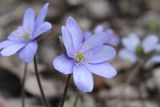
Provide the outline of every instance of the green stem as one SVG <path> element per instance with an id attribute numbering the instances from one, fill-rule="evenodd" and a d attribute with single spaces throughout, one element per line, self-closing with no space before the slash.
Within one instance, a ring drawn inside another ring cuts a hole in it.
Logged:
<path id="1" fill-rule="evenodd" d="M 58 107 L 63 107 L 64 103 L 67 93 L 69 86 L 72 75 L 70 74 L 69 74 L 67 79 L 64 91 L 63 95 L 61 99 Z"/>
<path id="2" fill-rule="evenodd" d="M 37 63 L 36 55 L 34 58 L 34 64 L 35 72 L 38 84 L 42 98 L 43 101 L 46 107 L 49 107 L 49 105 L 45 96 L 41 82 L 38 72 Z"/>
<path id="3" fill-rule="evenodd" d="M 124 85 L 123 89 L 122 90 L 122 100 L 124 100 L 124 101 L 121 102 L 124 104 L 125 104 L 125 100 L 127 100 L 124 98 L 124 94 L 126 90 L 128 84 L 129 85 L 131 83 L 134 78 L 138 73 L 140 68 L 145 65 L 145 63 L 142 59 L 142 61 L 140 61 L 137 65 L 132 71 L 130 75 L 127 79 L 125 84 Z M 122 104 L 118 105 L 121 106 L 121 105 Z M 125 105 L 123 106 L 125 107 Z"/>
<path id="4" fill-rule="evenodd" d="M 77 105 L 79 98 L 79 94 L 77 93 L 73 106 L 73 107 L 77 107 Z"/>

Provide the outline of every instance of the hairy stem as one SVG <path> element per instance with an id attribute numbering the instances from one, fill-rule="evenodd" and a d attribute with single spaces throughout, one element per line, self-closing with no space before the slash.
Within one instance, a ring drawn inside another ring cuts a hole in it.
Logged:
<path id="1" fill-rule="evenodd" d="M 21 93 L 22 103 L 22 107 L 25 107 L 25 92 L 24 87 L 26 79 L 27 73 L 27 63 L 25 63 L 24 68 L 24 73 L 21 85 Z"/>
<path id="2" fill-rule="evenodd" d="M 128 78 L 127 77 L 126 83 L 125 83 L 123 88 L 122 91 L 122 100 L 124 100 L 124 101 L 121 102 L 125 104 L 125 100 L 126 100 L 124 97 L 124 94 L 126 90 L 128 84 L 129 85 L 131 83 L 134 78 L 138 73 L 139 72 L 141 67 L 144 66 L 145 62 L 144 61 L 140 61 L 137 65 L 132 71 Z M 125 105 L 123 106 L 125 107 Z M 120 106 L 121 106 L 121 105 L 120 104 Z"/>
<path id="3" fill-rule="evenodd" d="M 70 73 L 67 78 L 66 84 L 65 87 L 62 98 L 61 99 L 58 107 L 63 107 L 64 103 L 67 93 L 69 86 L 72 75 Z"/>
<path id="4" fill-rule="evenodd" d="M 79 98 L 79 94 L 77 93 L 73 106 L 73 107 L 77 107 L 77 105 Z"/>
<path id="5" fill-rule="evenodd" d="M 34 64 L 35 72 L 38 84 L 42 98 L 43 101 L 46 107 L 49 107 L 49 105 L 44 93 L 43 89 L 40 78 L 38 73 L 37 62 L 36 55 L 34 58 Z"/>

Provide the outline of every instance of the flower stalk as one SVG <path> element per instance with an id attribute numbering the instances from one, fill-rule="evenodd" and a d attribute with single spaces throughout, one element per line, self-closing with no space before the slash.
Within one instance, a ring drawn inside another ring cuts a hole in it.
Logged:
<path id="1" fill-rule="evenodd" d="M 21 85 L 22 83 L 21 88 L 21 93 L 22 103 L 22 107 L 25 107 L 25 92 L 24 87 L 26 79 L 27 73 L 27 63 L 25 63 L 24 68 L 24 73 L 22 81 Z"/>
<path id="2" fill-rule="evenodd" d="M 77 107 L 77 105 L 80 95 L 79 97 L 79 93 L 77 93 L 75 100 L 73 104 L 73 107 Z"/>
<path id="3" fill-rule="evenodd" d="M 122 100 L 127 100 L 124 98 L 124 96 L 128 84 L 129 85 L 131 83 L 135 76 L 136 76 L 139 72 L 141 67 L 143 67 L 146 63 L 147 62 L 147 59 L 145 61 L 144 60 L 139 61 L 138 63 L 131 73 L 130 76 L 127 78 L 126 83 L 124 85 L 123 89 L 122 89 Z M 125 104 L 125 101 L 122 101 L 124 105 Z M 143 102 L 142 103 L 144 105 Z M 145 107 L 145 106 L 142 106 Z M 139 90 L 138 90 L 139 91 Z M 141 96 L 140 97 L 141 97 Z M 140 98 L 141 99 L 141 98 Z M 121 105 L 120 105 L 121 106 Z"/>
<path id="4" fill-rule="evenodd" d="M 58 107 L 63 107 L 64 103 L 67 93 L 69 86 L 72 75 L 73 74 L 69 74 L 67 78 L 67 79 L 64 91 L 61 99 Z"/>
<path id="5" fill-rule="evenodd" d="M 46 107 L 49 107 L 49 105 L 45 96 L 41 82 L 38 72 L 37 62 L 36 55 L 34 58 L 34 65 L 36 77 L 40 91 L 42 98 L 43 101 Z"/>

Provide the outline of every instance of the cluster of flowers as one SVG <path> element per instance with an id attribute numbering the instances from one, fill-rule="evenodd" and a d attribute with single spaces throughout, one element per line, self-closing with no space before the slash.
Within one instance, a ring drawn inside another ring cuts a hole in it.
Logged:
<path id="1" fill-rule="evenodd" d="M 118 40 L 116 37 L 112 39 L 113 32 L 111 29 L 107 30 L 104 30 L 103 26 L 98 26 L 93 33 L 94 34 L 87 32 L 82 32 L 76 21 L 71 17 L 68 17 L 66 22 L 66 26 L 62 26 L 61 29 L 63 43 L 66 49 L 66 53 L 56 57 L 53 61 L 53 65 L 55 69 L 65 74 L 73 74 L 73 77 L 75 84 L 80 91 L 85 92 L 91 92 L 93 89 L 93 78 L 92 73 L 102 76 L 106 78 L 111 78 L 116 75 L 116 69 L 111 65 L 107 62 L 117 55 L 115 49 L 110 45 L 117 45 Z M 19 57 L 26 63 L 28 63 L 32 62 L 35 55 L 38 47 L 37 38 L 44 33 L 52 29 L 52 25 L 48 22 L 44 22 L 45 17 L 47 13 L 49 4 L 48 3 L 43 6 L 37 18 L 35 18 L 35 12 L 34 10 L 30 8 L 26 9 L 25 14 L 24 12 L 23 24 L 20 26 L 8 36 L 7 40 L 4 41 L 0 43 L 0 48 L 1 52 L 0 52 L 2 56 L 10 56 L 14 54 L 18 53 Z"/>
<path id="2" fill-rule="evenodd" d="M 141 61 L 141 60 L 146 61 L 148 61 L 145 63 L 151 63 L 149 64 L 158 63 L 160 62 L 160 55 L 158 54 L 160 51 L 160 45 L 158 37 L 155 35 L 149 35 L 145 37 L 141 42 L 140 38 L 137 35 L 133 34 L 129 34 L 128 36 L 122 39 L 122 43 L 124 46 L 124 48 L 120 50 L 119 55 L 121 59 L 129 61 L 133 63 Z"/>
<path id="3" fill-rule="evenodd" d="M 87 31 L 82 31 L 76 21 L 71 17 L 67 17 L 66 25 L 61 27 L 62 41 L 66 49 L 66 53 L 56 57 L 53 61 L 53 65 L 56 70 L 64 74 L 73 74 L 73 79 L 77 88 L 83 92 L 91 92 L 93 89 L 93 77 L 92 73 L 106 78 L 111 78 L 115 76 L 117 72 L 113 66 L 108 63 L 111 59 L 115 57 L 116 53 L 115 49 L 111 46 L 117 46 L 120 42 L 118 37 L 114 33 L 111 29 L 105 29 L 103 26 L 99 25 L 91 32 Z M 49 4 L 48 3 L 43 6 L 37 18 L 35 18 L 35 11 L 30 8 L 26 9 L 23 20 L 23 24 L 16 29 L 16 30 L 9 34 L 8 39 L 0 43 L 0 48 L 1 52 L 0 52 L 2 56 L 10 56 L 14 54 L 18 53 L 19 57 L 26 63 L 32 62 L 35 55 L 38 47 L 37 38 L 44 33 L 52 29 L 52 25 L 48 22 L 44 22 L 45 17 L 47 13 Z M 148 36 L 141 42 L 137 35 L 133 34 L 129 34 L 129 36 L 122 39 L 122 43 L 124 46 L 124 48 L 120 50 L 119 55 L 122 59 L 130 61 L 134 63 L 141 59 L 149 58 L 147 61 L 150 63 L 155 63 L 160 62 L 160 55 L 156 55 L 160 50 L 160 46 L 157 36 L 153 35 Z"/>

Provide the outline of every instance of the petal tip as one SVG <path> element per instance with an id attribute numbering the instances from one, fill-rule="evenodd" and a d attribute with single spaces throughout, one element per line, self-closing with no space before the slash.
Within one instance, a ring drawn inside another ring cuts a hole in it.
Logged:
<path id="1" fill-rule="evenodd" d="M 112 73 L 112 75 L 108 78 L 112 78 L 116 76 L 117 74 L 116 68 Z"/>
<path id="2" fill-rule="evenodd" d="M 66 19 L 70 20 L 74 20 L 75 19 L 71 16 L 70 16 Z"/>
<path id="3" fill-rule="evenodd" d="M 82 88 L 81 88 L 77 86 L 78 82 L 76 85 L 76 86 L 78 90 L 84 93 L 92 92 L 93 91 L 93 87 L 91 88 L 88 86 L 89 87 L 85 86 Z M 81 84 L 80 82 L 81 86 L 83 85 Z"/>
<path id="4" fill-rule="evenodd" d="M 53 28 L 53 25 L 50 23 L 48 23 L 49 30 Z"/>
<path id="5" fill-rule="evenodd" d="M 42 8 L 43 9 L 48 9 L 49 3 L 47 1 L 47 4 L 46 2 Z"/>
<path id="6" fill-rule="evenodd" d="M 73 23 L 71 22 L 76 23 L 75 19 L 71 16 L 68 17 L 66 22 L 69 23 Z"/>
<path id="7" fill-rule="evenodd" d="M 43 6 L 48 7 L 49 5 L 49 3 L 48 2 Z"/>
<path id="8" fill-rule="evenodd" d="M 116 50 L 112 46 L 108 46 L 108 48 L 110 48 L 112 52 L 112 58 L 111 59 L 113 59 L 116 56 L 117 53 Z M 106 45 L 107 46 L 107 45 Z M 107 48 L 107 47 L 106 48 Z"/>
<path id="9" fill-rule="evenodd" d="M 34 13 L 34 10 L 32 8 L 28 8 L 24 11 L 27 13 Z"/>
<path id="10" fill-rule="evenodd" d="M 56 64 L 57 58 L 55 58 L 52 62 L 53 67 L 57 70 L 56 67 L 57 69 Z"/>
<path id="11" fill-rule="evenodd" d="M 67 59 L 65 55 L 62 55 L 58 56 L 55 58 L 54 59 L 52 63 L 52 64 L 55 69 L 56 70 L 64 74 L 71 74 L 72 72 L 72 68 L 73 64 L 72 60 Z"/>
<path id="12" fill-rule="evenodd" d="M 61 27 L 61 31 L 65 30 L 65 28 L 67 27 L 63 26 Z"/>
<path id="13" fill-rule="evenodd" d="M 11 55 L 3 50 L 1 51 L 1 55 L 5 57 L 5 56 L 8 57 L 6 56 L 11 56 Z"/>

